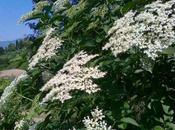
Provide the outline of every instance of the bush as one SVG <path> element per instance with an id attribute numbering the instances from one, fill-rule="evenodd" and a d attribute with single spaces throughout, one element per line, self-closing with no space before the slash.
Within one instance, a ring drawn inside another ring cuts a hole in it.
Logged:
<path id="1" fill-rule="evenodd" d="M 75 0 L 65 1 L 53 0 L 45 1 L 35 0 L 35 8 L 30 12 L 23 16 L 21 22 L 38 19 L 38 23 L 34 23 L 34 28 L 39 35 L 33 42 L 29 48 L 31 49 L 31 55 L 27 71 L 27 79 L 20 81 L 12 95 L 5 111 L 5 119 L 1 124 L 2 128 L 9 129 L 15 128 L 15 122 L 27 124 L 29 128 L 33 128 L 37 130 L 52 130 L 56 129 L 65 130 L 73 129 L 84 130 L 109 130 L 113 129 L 122 130 L 175 130 L 175 116 L 174 112 L 175 108 L 174 86 L 175 82 L 175 62 L 174 58 L 175 54 L 174 43 L 175 36 L 174 27 L 174 1 L 136 0 L 132 1 L 126 0 L 85 0 L 73 1 Z M 15 59 L 11 62 L 19 61 Z M 10 111 L 14 111 L 12 115 Z"/>

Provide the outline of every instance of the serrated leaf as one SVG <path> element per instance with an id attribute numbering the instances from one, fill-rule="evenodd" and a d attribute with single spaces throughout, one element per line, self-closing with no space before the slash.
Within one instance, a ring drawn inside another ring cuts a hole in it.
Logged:
<path id="1" fill-rule="evenodd" d="M 165 130 L 160 126 L 155 126 L 153 130 Z"/>
<path id="2" fill-rule="evenodd" d="M 140 126 L 135 120 L 129 117 L 126 117 L 121 119 L 122 122 L 134 125 L 138 127 Z"/>

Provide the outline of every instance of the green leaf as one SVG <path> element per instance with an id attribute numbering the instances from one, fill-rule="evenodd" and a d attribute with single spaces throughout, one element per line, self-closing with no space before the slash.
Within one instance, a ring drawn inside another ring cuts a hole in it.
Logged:
<path id="1" fill-rule="evenodd" d="M 67 36 L 71 33 L 73 32 L 80 22 L 75 22 L 67 28 L 63 34 L 63 36 Z"/>
<path id="2" fill-rule="evenodd" d="M 143 70 L 141 69 L 137 69 L 137 71 L 136 69 L 134 73 L 138 74 L 139 73 L 143 72 Z"/>
<path id="3" fill-rule="evenodd" d="M 94 41 L 91 39 L 87 39 L 83 41 L 83 43 L 82 47 L 95 47 L 96 45 L 95 41 Z"/>
<path id="4" fill-rule="evenodd" d="M 174 55 L 175 53 L 175 47 L 170 47 L 168 48 L 163 50 L 162 53 L 165 54 L 170 55 Z"/>
<path id="5" fill-rule="evenodd" d="M 154 67 L 155 62 L 151 59 L 147 57 L 143 57 L 141 60 L 142 64 L 142 69 L 147 71 L 151 73 L 152 73 L 152 71 Z"/>
<path id="6" fill-rule="evenodd" d="M 162 105 L 163 109 L 166 114 L 168 114 L 169 110 L 170 107 L 166 105 Z"/>
<path id="7" fill-rule="evenodd" d="M 171 123 L 167 123 L 167 127 L 168 126 L 173 130 L 175 130 L 175 124 Z"/>
<path id="8" fill-rule="evenodd" d="M 160 126 L 155 126 L 153 130 L 165 130 Z"/>
<path id="9" fill-rule="evenodd" d="M 122 122 L 134 125 L 138 127 L 140 126 L 135 120 L 129 117 L 126 117 L 121 119 Z"/>
<path id="10" fill-rule="evenodd" d="M 162 105 L 162 107 L 165 113 L 169 115 L 173 115 L 174 113 L 174 111 L 172 110 L 170 110 L 170 106 L 164 105 Z"/>
<path id="11" fill-rule="evenodd" d="M 127 128 L 127 124 L 121 123 L 123 124 L 118 125 L 118 128 L 122 129 L 126 129 Z"/>
<path id="12" fill-rule="evenodd" d="M 104 29 L 105 33 L 107 34 L 110 28 L 110 26 L 106 25 L 105 24 Z"/>

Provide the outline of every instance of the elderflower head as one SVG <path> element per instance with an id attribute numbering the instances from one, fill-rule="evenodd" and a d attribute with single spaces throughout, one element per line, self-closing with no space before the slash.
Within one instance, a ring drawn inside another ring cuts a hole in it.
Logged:
<path id="1" fill-rule="evenodd" d="M 26 78 L 29 76 L 25 73 L 21 75 L 11 82 L 11 84 L 7 87 L 5 89 L 1 97 L 0 98 L 0 108 L 3 108 L 5 103 L 9 100 L 9 97 L 13 94 L 16 89 L 17 85 L 22 81 L 26 79 Z"/>
<path id="2" fill-rule="evenodd" d="M 86 129 L 89 130 L 112 130 L 111 126 L 109 126 L 108 128 L 107 123 L 102 119 L 105 118 L 104 114 L 103 114 L 101 109 L 100 111 L 98 107 L 91 112 L 92 118 L 91 118 L 88 116 L 84 118 L 83 122 L 85 126 Z"/>
<path id="3" fill-rule="evenodd" d="M 110 35 L 109 42 L 103 47 L 103 51 L 104 50 L 110 49 L 114 55 L 115 56 L 120 53 L 126 51 L 132 47 L 135 46 L 141 49 L 147 56 L 153 58 L 151 59 L 155 59 L 158 55 L 158 52 L 160 52 L 171 45 L 175 42 L 175 31 L 174 33 L 175 21 L 174 6 L 175 0 L 171 0 L 164 3 L 161 1 L 157 1 L 145 6 L 144 10 L 139 13 L 131 11 L 125 14 L 125 16 L 115 21 L 114 26 L 109 30 L 108 35 Z"/>
<path id="4" fill-rule="evenodd" d="M 105 72 L 101 72 L 96 66 L 95 68 L 89 67 L 90 68 L 83 66 L 92 59 L 96 57 L 98 55 L 88 55 L 86 52 L 82 51 L 81 52 L 77 54 L 63 66 L 63 68 L 48 82 L 42 87 L 41 91 L 50 91 L 43 100 L 43 102 L 46 102 L 50 100 L 52 101 L 56 99 L 59 99 L 63 104 L 64 102 L 64 101 L 69 99 L 72 98 L 70 94 L 71 91 L 75 90 L 79 90 L 87 92 L 89 94 L 97 92 L 99 90 L 100 90 L 97 85 L 98 84 L 93 83 L 93 80 L 91 79 L 95 79 L 102 78 L 105 74 Z"/>
<path id="5" fill-rule="evenodd" d="M 39 60 L 43 60 L 43 59 L 47 60 L 54 56 L 55 54 L 56 56 L 56 50 L 61 47 L 62 43 L 62 42 L 59 38 L 55 37 L 52 37 L 52 32 L 53 34 L 54 30 L 52 27 L 51 30 L 50 28 L 46 34 L 46 36 L 43 41 L 41 46 L 39 48 L 37 52 L 31 59 L 29 65 L 29 69 L 33 69 L 39 61 Z"/>

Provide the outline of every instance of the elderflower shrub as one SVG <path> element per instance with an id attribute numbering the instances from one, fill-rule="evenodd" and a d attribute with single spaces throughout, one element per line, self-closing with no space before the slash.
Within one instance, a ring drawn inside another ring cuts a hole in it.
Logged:
<path id="1" fill-rule="evenodd" d="M 165 48 L 167 48 L 175 42 L 175 34 L 174 30 L 175 24 L 174 4 L 174 0 L 171 0 L 166 2 L 158 1 L 154 2 L 145 6 L 144 11 L 139 12 L 129 11 L 129 12 L 125 14 L 125 16 L 115 21 L 114 26 L 109 30 L 108 35 L 110 36 L 109 41 L 103 48 L 103 50 L 107 50 L 110 49 L 114 55 L 115 56 L 120 53 L 126 51 L 132 47 L 136 46 L 140 48 L 149 57 L 153 59 L 154 59 L 158 56 L 158 52 L 160 52 Z"/>
<path id="2" fill-rule="evenodd" d="M 25 73 L 21 75 L 11 82 L 11 84 L 7 87 L 5 89 L 1 97 L 0 98 L 0 109 L 4 107 L 5 107 L 5 103 L 8 102 L 9 98 L 14 92 L 15 91 L 17 86 L 21 81 L 25 80 L 25 79 L 29 76 Z"/>
<path id="3" fill-rule="evenodd" d="M 42 13 L 44 8 L 50 5 L 51 4 L 47 1 L 41 1 L 37 3 L 34 10 L 26 14 L 20 18 L 19 23 L 22 23 L 34 18 L 36 16 Z"/>
<path id="4" fill-rule="evenodd" d="M 116 57 L 101 50 L 101 47 L 106 40 L 106 33 L 113 24 L 113 20 L 120 17 L 122 12 L 127 12 L 131 9 L 137 9 L 137 7 L 141 7 L 152 0 L 144 1 L 130 1 L 126 0 L 112 1 L 79 0 L 79 4 L 75 6 L 65 6 L 65 9 L 57 13 L 52 12 L 52 7 L 42 12 L 47 14 L 37 17 L 42 19 L 37 25 L 37 30 L 42 31 L 50 26 L 57 29 L 56 31 L 59 35 L 66 43 L 59 51 L 55 50 L 52 60 L 48 61 L 45 53 L 39 53 L 44 55 L 42 64 L 37 64 L 42 66 L 29 72 L 30 78 L 18 86 L 18 92 L 14 93 L 14 97 L 6 110 L 8 112 L 2 112 L 2 121 L 0 121 L 0 128 L 10 130 L 14 128 L 15 123 L 20 119 L 34 121 L 29 128 L 39 130 L 53 130 L 58 129 L 63 130 L 67 130 L 73 127 L 76 128 L 94 129 L 118 129 L 137 130 L 172 129 L 174 125 L 173 117 L 174 97 L 174 57 L 166 57 L 166 55 L 162 55 L 155 60 L 154 66 L 149 67 L 149 63 L 143 60 L 150 58 L 143 58 L 141 53 L 125 53 Z M 88 54 L 92 52 L 99 55 L 98 57 L 91 55 L 82 54 L 82 58 L 80 60 L 78 57 L 65 63 L 69 57 L 82 50 L 86 50 Z M 89 56 L 91 56 L 95 58 L 92 63 L 100 66 L 105 72 L 99 71 L 98 67 L 88 67 L 85 65 Z M 50 103 L 46 106 L 39 104 L 43 96 L 43 91 L 46 93 L 46 97 L 42 100 L 48 101 L 57 99 L 65 103 L 55 102 Z M 81 90 L 90 93 L 98 91 L 98 93 L 91 94 L 73 93 L 76 98 L 66 101 L 68 97 L 72 98 L 70 93 L 74 90 Z M 104 115 L 101 110 L 93 110 L 94 114 L 91 113 L 91 116 L 86 117 L 95 105 L 105 109 L 106 122 L 104 119 Z M 50 74 L 51 72 L 51 79 L 47 84 L 43 78 L 43 72 Z M 59 31 L 57 22 L 64 22 L 64 30 Z M 135 18 L 140 14 L 133 11 L 128 13 L 133 14 L 131 18 L 135 22 Z M 101 73 L 107 72 L 106 76 L 100 75 L 94 77 L 96 72 Z M 103 77 L 103 79 L 97 81 L 100 88 L 92 80 Z M 44 85 L 46 89 L 40 92 L 39 89 Z M 150 69 L 144 69 L 142 61 Z M 163 97 L 164 101 L 164 108 L 160 101 Z M 37 62 L 30 68 L 34 68 L 35 65 L 40 62 L 40 58 Z M 51 38 L 55 38 L 56 34 L 54 32 Z M 108 126 L 106 121 L 108 121 L 112 127 Z M 52 77 L 54 73 L 58 73 L 56 76 Z M 49 0 L 50 3 L 57 0 Z M 33 0 L 38 2 L 43 0 Z M 36 42 L 41 42 L 39 38 Z M 37 122 L 39 118 L 42 122 Z M 120 27 L 122 28 L 126 27 L 126 25 Z M 151 17 L 146 18 L 148 21 Z M 112 4 L 114 8 L 110 8 Z M 65 64 L 63 68 L 61 67 Z"/>
<path id="5" fill-rule="evenodd" d="M 86 52 L 82 51 L 77 54 L 63 66 L 63 69 L 59 70 L 57 74 L 48 82 L 42 87 L 41 91 L 50 91 L 43 100 L 43 102 L 46 102 L 50 100 L 52 101 L 58 99 L 63 103 L 64 103 L 64 101 L 69 99 L 73 97 L 70 94 L 71 91 L 75 90 L 79 90 L 84 91 L 90 94 L 93 93 L 98 92 L 96 91 L 100 90 L 96 84 L 94 84 L 92 78 L 95 79 L 102 78 L 105 74 L 105 72 L 101 72 L 98 68 L 99 67 L 92 68 L 91 66 L 90 68 L 83 66 L 92 59 L 96 57 L 98 55 L 88 55 Z"/>
<path id="6" fill-rule="evenodd" d="M 92 111 L 91 112 L 92 118 L 91 118 L 88 116 L 84 118 L 83 122 L 86 130 L 112 130 L 112 127 L 111 126 L 107 126 L 107 123 L 102 119 L 105 118 L 104 114 L 102 113 L 102 109 L 101 111 L 98 107 L 95 107 L 97 108 Z"/>
<path id="7" fill-rule="evenodd" d="M 39 48 L 37 52 L 31 59 L 29 62 L 30 62 L 29 65 L 29 69 L 33 69 L 40 60 L 46 60 L 46 61 L 52 57 L 56 55 L 56 53 L 57 49 L 61 47 L 62 43 L 62 39 L 61 41 L 58 37 L 54 36 L 53 37 L 53 33 L 55 29 L 51 28 L 46 32 L 46 35 L 43 41 L 41 46 Z"/>

